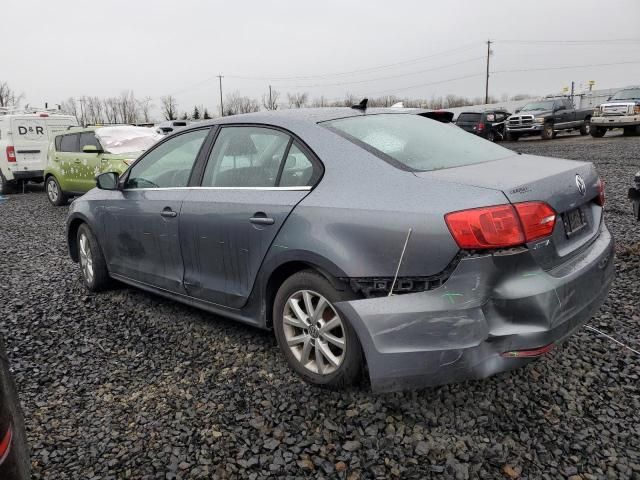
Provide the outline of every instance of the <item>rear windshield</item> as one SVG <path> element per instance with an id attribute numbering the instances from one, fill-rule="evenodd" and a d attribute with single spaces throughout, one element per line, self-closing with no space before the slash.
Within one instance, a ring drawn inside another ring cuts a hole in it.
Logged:
<path id="1" fill-rule="evenodd" d="M 338 134 L 400 168 L 413 171 L 428 171 L 480 163 L 513 156 L 513 152 L 474 135 L 468 133 L 452 124 L 445 124 L 413 114 L 380 114 L 353 117 L 330 121 L 323 124 Z"/>
<path id="2" fill-rule="evenodd" d="M 462 113 L 457 117 L 457 122 L 476 122 L 480 121 L 481 117 L 481 113 Z"/>

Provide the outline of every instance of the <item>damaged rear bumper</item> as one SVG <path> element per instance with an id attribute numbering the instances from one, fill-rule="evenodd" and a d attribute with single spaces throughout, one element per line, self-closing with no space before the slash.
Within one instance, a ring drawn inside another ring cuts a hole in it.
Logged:
<path id="1" fill-rule="evenodd" d="M 350 320 L 360 339 L 367 361 L 372 389 L 377 392 L 432 386 L 465 380 L 481 378 L 525 365 L 533 358 L 501 356 L 506 352 L 535 349 L 562 341 L 589 320 L 605 299 L 614 276 L 614 243 L 611 235 L 603 224 L 598 236 L 586 249 L 563 264 L 549 271 L 541 270 L 527 250 L 514 253 L 477 256 L 463 259 L 446 283 L 437 289 L 425 292 L 336 303 L 336 308 Z"/>

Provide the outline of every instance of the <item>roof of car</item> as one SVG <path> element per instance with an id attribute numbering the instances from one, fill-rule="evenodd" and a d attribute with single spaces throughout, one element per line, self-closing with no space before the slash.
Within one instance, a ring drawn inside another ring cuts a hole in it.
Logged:
<path id="1" fill-rule="evenodd" d="M 298 124 L 315 124 L 336 119 L 369 115 L 374 114 L 417 114 L 430 111 L 425 109 L 413 108 L 369 108 L 362 110 L 346 107 L 333 107 L 329 108 L 304 108 L 273 111 L 263 111 L 254 113 L 242 114 L 218 118 L 188 125 L 188 127 L 233 123 L 261 123 L 274 125 L 284 127 L 289 127 Z"/>

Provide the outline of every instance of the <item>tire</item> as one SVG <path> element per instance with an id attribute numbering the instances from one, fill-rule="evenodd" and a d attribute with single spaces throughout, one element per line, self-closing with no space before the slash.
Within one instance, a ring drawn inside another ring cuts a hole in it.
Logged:
<path id="1" fill-rule="evenodd" d="M 77 234 L 77 239 L 78 257 L 85 286 L 92 292 L 98 292 L 107 289 L 112 283 L 101 248 L 95 236 L 87 224 L 82 224 L 79 228 Z"/>
<path id="2" fill-rule="evenodd" d="M 519 140 L 520 136 L 519 134 L 510 132 L 507 131 L 506 136 L 507 140 L 509 141 L 513 141 L 515 142 Z"/>
<path id="3" fill-rule="evenodd" d="M 355 298 L 353 294 L 336 290 L 325 277 L 312 270 L 305 270 L 294 274 L 283 283 L 276 294 L 273 307 L 273 322 L 276 338 L 288 364 L 306 382 L 327 388 L 336 389 L 356 384 L 362 372 L 363 362 L 362 348 L 355 332 L 348 319 L 341 317 L 333 307 L 334 303 Z M 308 322 L 308 302 L 312 311 L 317 309 L 320 302 L 324 303 L 316 322 Z M 330 357 L 320 352 L 328 352 L 333 358 L 333 364 L 328 360 Z M 323 327 L 335 325 L 323 333 Z M 305 354 L 308 360 L 305 364 L 301 361 Z M 291 345 L 292 340 L 299 340 Z M 341 341 L 342 347 L 336 346 Z"/>
<path id="4" fill-rule="evenodd" d="M 59 206 L 66 205 L 68 201 L 68 197 L 62 190 L 57 179 L 53 176 L 48 176 L 45 183 L 45 188 L 49 202 L 55 206 Z"/>
<path id="5" fill-rule="evenodd" d="M 3 174 L 1 170 L 0 171 L 0 195 L 4 195 L 17 192 L 16 191 L 16 186 L 15 182 L 11 182 L 7 180 L 6 179 Z"/>
<path id="6" fill-rule="evenodd" d="M 546 123 L 545 123 L 541 134 L 541 138 L 544 140 L 549 140 L 553 138 L 554 138 L 554 136 L 553 123 L 549 122 L 548 122 Z"/>
<path id="7" fill-rule="evenodd" d="M 487 135 L 487 140 L 491 142 L 496 142 L 496 135 L 494 131 L 490 129 Z"/>
<path id="8" fill-rule="evenodd" d="M 590 117 L 587 117 L 584 122 L 582 126 L 580 128 L 580 135 L 585 136 L 590 134 L 590 128 L 591 130 L 590 123 Z"/>
<path id="9" fill-rule="evenodd" d="M 597 126 L 590 125 L 590 135 L 595 138 L 600 138 L 604 136 L 607 130 L 604 128 Z"/>

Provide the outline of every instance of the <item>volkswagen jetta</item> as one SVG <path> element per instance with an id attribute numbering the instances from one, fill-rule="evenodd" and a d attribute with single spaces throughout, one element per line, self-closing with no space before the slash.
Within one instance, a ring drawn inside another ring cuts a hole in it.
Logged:
<path id="1" fill-rule="evenodd" d="M 367 109 L 362 105 L 351 109 L 307 109 L 239 115 L 196 124 L 172 134 L 143 154 L 123 175 L 108 173 L 98 176 L 98 187 L 71 204 L 67 226 L 70 257 L 79 263 L 86 286 L 93 291 L 105 289 L 112 279 L 256 326 L 273 330 L 287 363 L 306 381 L 336 387 L 354 384 L 365 373 L 376 392 L 480 378 L 523 365 L 546 352 L 582 326 L 603 302 L 613 277 L 613 240 L 603 221 L 604 189 L 591 163 L 518 154 L 426 116 L 428 112 L 406 109 Z"/>

